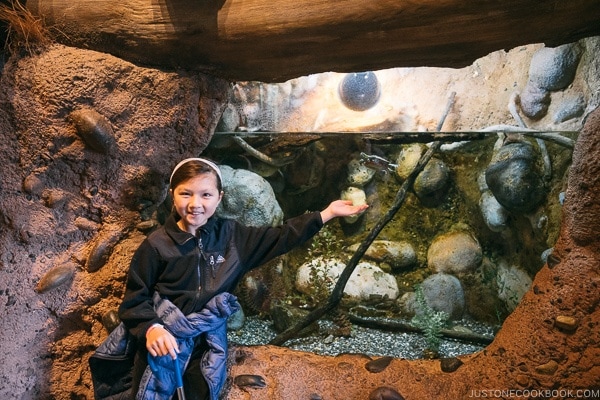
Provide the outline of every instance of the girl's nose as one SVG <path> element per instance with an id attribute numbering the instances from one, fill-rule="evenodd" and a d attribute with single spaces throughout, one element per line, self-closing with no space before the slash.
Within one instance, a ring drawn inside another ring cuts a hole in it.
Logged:
<path id="1" fill-rule="evenodd" d="M 202 200 L 200 196 L 192 196 L 191 200 L 190 198 L 190 203 L 191 207 L 198 208 L 203 206 Z"/>

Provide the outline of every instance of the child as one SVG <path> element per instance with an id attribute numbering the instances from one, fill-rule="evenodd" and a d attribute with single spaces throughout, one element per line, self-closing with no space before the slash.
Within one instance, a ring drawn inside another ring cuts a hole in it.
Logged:
<path id="1" fill-rule="evenodd" d="M 350 201 L 334 200 L 324 211 L 308 213 L 291 219 L 279 227 L 246 227 L 232 220 L 217 218 L 214 214 L 223 196 L 221 171 L 213 162 L 202 158 L 190 158 L 182 161 L 175 167 L 170 179 L 170 190 L 174 211 L 162 227 L 150 234 L 137 250 L 131 262 L 123 301 L 119 309 L 119 316 L 129 333 L 138 339 L 138 350 L 135 356 L 132 393 L 137 393 L 139 398 L 145 398 L 143 392 L 175 391 L 171 385 L 165 389 L 153 387 L 151 370 L 160 380 L 169 381 L 172 377 L 161 375 L 161 366 L 167 368 L 167 360 L 177 360 L 175 368 L 182 363 L 185 400 L 217 398 L 225 380 L 226 338 L 224 320 L 240 306 L 230 293 L 245 273 L 301 244 L 316 234 L 326 222 L 336 217 L 352 216 L 363 212 L 368 206 L 353 206 Z"/>

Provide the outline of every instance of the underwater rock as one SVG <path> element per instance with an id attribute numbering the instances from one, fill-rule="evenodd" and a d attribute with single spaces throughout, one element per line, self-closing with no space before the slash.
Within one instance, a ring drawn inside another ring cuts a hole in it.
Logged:
<path id="1" fill-rule="evenodd" d="M 346 200 L 350 200 L 354 206 L 366 204 L 366 196 L 365 191 L 361 189 L 353 186 L 351 186 L 342 191 L 339 199 Z M 344 221 L 350 224 L 354 223 L 359 219 L 361 215 L 356 215 L 354 216 L 344 217 Z"/>
<path id="2" fill-rule="evenodd" d="M 544 47 L 538 50 L 532 57 L 529 69 L 529 81 L 537 87 L 551 91 L 562 90 L 572 83 L 575 76 L 580 57 L 581 51 L 577 45 L 573 44 L 566 44 L 554 48 L 548 47 Z"/>
<path id="3" fill-rule="evenodd" d="M 443 200 L 447 192 L 450 185 L 450 171 L 447 165 L 442 161 L 433 157 L 418 175 L 415 180 L 413 187 L 415 193 L 423 205 L 430 207 L 438 206 Z"/>
<path id="4" fill-rule="evenodd" d="M 460 319 L 464 313 L 465 309 L 465 298 L 462 286 L 459 279 L 452 275 L 442 273 L 438 273 L 430 276 L 421 283 L 421 286 L 426 303 L 431 309 L 446 313 L 450 319 L 455 320 Z M 416 302 L 415 293 L 410 293 L 403 297 L 405 311 L 411 315 L 421 315 L 423 311 L 419 308 L 422 307 Z"/>
<path id="5" fill-rule="evenodd" d="M 258 160 L 252 160 L 251 165 L 251 171 L 259 175 L 264 178 L 273 178 L 276 174 L 280 174 L 280 170 L 279 167 L 274 166 Z"/>
<path id="6" fill-rule="evenodd" d="M 394 276 L 384 272 L 381 268 L 368 262 L 361 262 L 356 267 L 346 285 L 344 290 L 344 294 L 357 299 L 368 300 L 372 295 L 385 296 L 392 299 L 398 298 L 399 293 L 398 285 Z M 316 288 L 316 285 L 323 285 L 330 293 L 345 267 L 345 263 L 337 259 L 324 259 L 320 257 L 307 262 L 298 268 L 296 280 L 296 288 L 301 292 L 307 294 L 312 294 Z"/>
<path id="7" fill-rule="evenodd" d="M 515 266 L 508 266 L 506 263 L 502 262 L 498 265 L 496 281 L 498 289 L 498 297 L 505 302 L 509 311 L 512 312 L 519 303 L 526 292 L 531 288 L 532 280 L 527 273 L 527 272 Z"/>
<path id="8" fill-rule="evenodd" d="M 243 310 L 244 309 L 240 307 L 240 309 L 231 315 L 229 317 L 227 321 L 227 329 L 233 331 L 241 329 L 244 325 L 245 321 L 245 314 Z"/>
<path id="9" fill-rule="evenodd" d="M 411 244 L 407 242 L 402 242 L 382 240 L 374 240 L 364 254 L 365 259 L 371 260 L 380 263 L 388 263 L 394 271 L 405 270 L 410 268 L 416 265 L 418 261 L 416 252 Z M 347 250 L 353 253 L 359 248 L 360 244 L 359 242 L 348 247 Z"/>
<path id="10" fill-rule="evenodd" d="M 546 115 L 551 101 L 550 95 L 548 91 L 542 88 L 537 87 L 529 82 L 520 94 L 520 107 L 523 113 L 528 117 L 534 120 L 540 119 Z"/>
<path id="11" fill-rule="evenodd" d="M 479 206 L 486 226 L 493 232 L 501 232 L 506 229 L 509 217 L 509 213 L 497 200 L 490 190 L 485 190 L 482 194 L 479 202 Z"/>
<path id="12" fill-rule="evenodd" d="M 406 180 L 417 164 L 425 150 L 424 146 L 418 143 L 414 143 L 403 147 L 401 151 L 398 156 L 396 163 L 397 164 L 396 173 L 399 178 L 402 181 Z"/>
<path id="13" fill-rule="evenodd" d="M 40 280 L 37 285 L 35 290 L 39 293 L 44 293 L 51 290 L 56 288 L 72 280 L 76 270 L 75 266 L 69 263 L 64 265 L 57 266 L 48 271 Z"/>
<path id="14" fill-rule="evenodd" d="M 294 325 L 305 317 L 309 312 L 306 310 L 301 309 L 281 303 L 277 303 L 270 311 L 270 315 L 273 322 L 273 328 L 278 332 L 283 332 Z M 298 334 L 298 336 L 303 337 L 318 333 L 319 331 L 319 326 L 317 322 L 314 322 L 301 330 Z"/>
<path id="15" fill-rule="evenodd" d="M 292 164 L 287 164 L 284 168 L 284 172 L 286 183 L 288 190 L 291 194 L 299 194 L 319 186 L 322 182 L 325 175 L 324 171 L 325 167 L 325 162 L 321 156 L 315 151 L 303 151 L 297 159 Z"/>
<path id="16" fill-rule="evenodd" d="M 536 155 L 532 145 L 527 142 L 513 142 L 502 146 L 494 156 L 485 172 L 486 183 L 500 204 L 509 211 L 525 213 L 532 211 L 540 205 L 546 196 L 546 192 L 539 165 L 536 161 Z"/>
<path id="17" fill-rule="evenodd" d="M 361 187 L 365 185 L 371 181 L 375 174 L 375 170 L 368 167 L 361 163 L 359 159 L 352 159 L 348 165 L 348 172 L 347 181 L 350 185 L 354 186 Z"/>
<path id="18" fill-rule="evenodd" d="M 223 164 L 220 168 L 222 173 L 225 192 L 222 202 L 218 205 L 217 214 L 221 217 L 234 219 L 245 225 L 254 226 L 259 226 L 276 225 L 281 223 L 283 219 L 283 212 L 276 198 L 272 188 L 266 180 L 257 174 L 247 170 L 241 169 L 234 169 Z"/>
<path id="19" fill-rule="evenodd" d="M 80 109 L 72 112 L 68 118 L 74 125 L 77 133 L 91 150 L 104 154 L 110 154 L 116 146 L 116 141 L 114 136 L 114 132 L 110 123 L 105 117 L 94 110 L 90 109 Z"/>
<path id="20" fill-rule="evenodd" d="M 466 273 L 474 270 L 481 264 L 483 255 L 481 247 L 477 240 L 469 233 L 461 231 L 453 231 L 436 236 L 433 240 L 427 252 L 427 263 L 430 268 L 436 272 L 457 273 Z"/>
<path id="21" fill-rule="evenodd" d="M 369 395 L 369 400 L 404 400 L 404 397 L 394 389 L 389 387 L 379 387 L 373 391 Z"/>

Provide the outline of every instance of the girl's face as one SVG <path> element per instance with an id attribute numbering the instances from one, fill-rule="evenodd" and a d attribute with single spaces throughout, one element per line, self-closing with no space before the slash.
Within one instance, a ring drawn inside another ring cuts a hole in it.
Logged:
<path id="1" fill-rule="evenodd" d="M 183 230 L 195 235 L 197 229 L 205 224 L 210 217 L 215 213 L 216 209 L 222 198 L 223 193 L 218 191 L 217 184 L 217 178 L 214 174 L 208 173 L 203 173 L 180 183 L 172 190 L 172 194 L 174 203 L 174 208 L 181 218 L 178 222 L 179 227 Z"/>

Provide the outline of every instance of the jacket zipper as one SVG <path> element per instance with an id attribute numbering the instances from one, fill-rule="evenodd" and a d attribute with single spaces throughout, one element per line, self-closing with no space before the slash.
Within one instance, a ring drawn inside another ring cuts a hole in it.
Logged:
<path id="1" fill-rule="evenodd" d="M 200 291 L 202 287 L 202 283 L 204 283 L 204 286 L 207 286 L 207 282 L 202 282 L 203 273 L 201 275 L 201 259 L 204 259 L 208 264 L 210 266 L 213 280 L 216 279 L 216 271 L 215 267 L 217 262 L 212 254 L 208 258 L 203 249 L 203 244 L 201 238 L 198 238 L 198 248 L 200 256 L 198 260 L 197 271 L 198 275 L 198 279 L 200 283 L 198 290 Z"/>
<path id="2" fill-rule="evenodd" d="M 201 238 L 198 238 L 198 248 L 199 254 L 197 266 L 197 272 L 199 285 L 198 287 L 198 291 L 202 291 L 203 281 L 202 283 L 203 274 L 201 274 L 201 260 L 206 257 L 204 256 L 203 246 Z"/>

